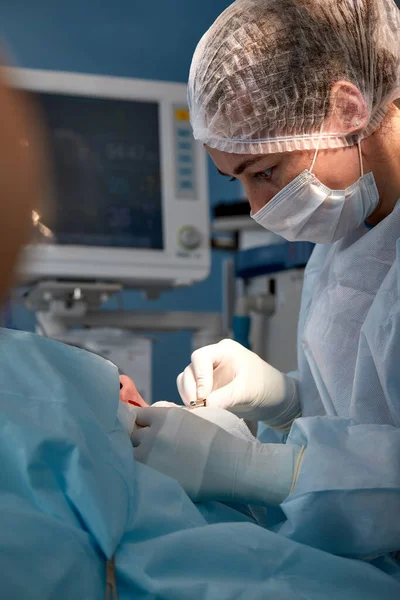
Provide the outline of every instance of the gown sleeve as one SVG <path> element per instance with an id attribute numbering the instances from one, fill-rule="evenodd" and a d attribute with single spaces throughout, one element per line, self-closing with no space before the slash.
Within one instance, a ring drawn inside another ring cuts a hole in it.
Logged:
<path id="1" fill-rule="evenodd" d="M 331 417 L 316 417 L 296 420 L 287 442 L 306 446 L 302 465 L 293 491 L 281 506 L 288 520 L 280 526 L 280 533 L 294 540 L 323 550 L 330 553 L 347 556 L 368 558 L 400 550 L 400 429 L 387 425 L 363 425 L 350 420 Z"/>

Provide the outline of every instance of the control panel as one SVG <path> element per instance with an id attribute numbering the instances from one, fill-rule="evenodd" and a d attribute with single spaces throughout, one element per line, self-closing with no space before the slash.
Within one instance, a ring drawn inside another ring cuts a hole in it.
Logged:
<path id="1" fill-rule="evenodd" d="M 193 226 L 188 225 L 181 228 L 178 233 L 178 242 L 181 247 L 186 250 L 194 250 L 200 247 L 203 237 L 201 233 L 198 229 Z"/>
<path id="2" fill-rule="evenodd" d="M 196 175 L 195 142 L 193 137 L 189 119 L 189 112 L 187 108 L 174 106 L 174 113 L 175 135 L 175 147 L 176 165 L 175 169 L 176 191 L 176 197 L 180 199 L 189 200 L 197 200 L 196 187 Z"/>

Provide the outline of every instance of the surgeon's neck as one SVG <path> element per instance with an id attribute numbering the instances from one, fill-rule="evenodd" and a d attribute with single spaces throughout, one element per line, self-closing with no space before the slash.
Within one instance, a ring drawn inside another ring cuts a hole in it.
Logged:
<path id="1" fill-rule="evenodd" d="M 371 225 L 376 225 L 390 214 L 393 210 L 400 196 L 400 109 L 392 105 L 386 118 L 380 129 L 368 138 L 366 138 L 362 144 L 362 148 L 364 164 L 364 171 L 373 173 L 379 193 L 380 201 L 378 207 L 366 221 Z"/>

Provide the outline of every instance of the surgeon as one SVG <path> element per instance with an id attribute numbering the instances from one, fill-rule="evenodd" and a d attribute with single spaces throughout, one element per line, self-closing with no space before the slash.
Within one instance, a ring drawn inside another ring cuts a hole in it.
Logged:
<path id="1" fill-rule="evenodd" d="M 332 553 L 370 559 L 400 550 L 400 244 L 400 14 L 393 0 L 239 0 L 224 11 L 201 40 L 194 55 L 189 78 L 189 101 L 194 137 L 204 145 L 221 176 L 243 183 L 255 222 L 289 240 L 314 242 L 316 246 L 306 270 L 298 334 L 298 371 L 286 375 L 230 339 L 194 352 L 190 366 L 178 377 L 178 389 L 187 406 L 205 401 L 207 406 L 223 408 L 243 418 L 257 420 L 282 433 L 290 433 L 285 444 L 261 444 L 235 439 L 216 425 L 195 418 L 190 412 L 173 409 L 138 409 L 139 428 L 133 436 L 136 459 L 177 479 L 196 502 L 208 499 L 257 503 L 282 508 L 282 522 L 274 529 L 282 535 Z"/>
<path id="2" fill-rule="evenodd" d="M 132 443 L 116 413 L 129 415 L 129 404 L 140 403 L 140 396 L 130 381 L 120 377 L 116 366 L 96 355 L 28 332 L 0 329 L 0 599 L 59 600 L 83 599 L 136 600 L 231 600 L 239 598 L 262 600 L 266 598 L 325 600 L 374 600 L 381 596 L 388 600 L 398 600 L 400 593 L 399 569 L 393 557 L 358 560 L 333 555 L 289 539 L 266 528 L 255 525 L 255 518 L 224 503 L 193 504 L 177 481 L 133 460 Z M 0 69 L 0 297 L 5 299 L 9 284 L 15 281 L 15 267 L 22 245 L 30 240 L 32 208 L 40 207 L 49 176 L 36 114 L 24 99 L 4 86 L 5 73 Z M 237 422 L 241 420 L 220 408 L 202 409 L 222 413 Z M 158 411 L 162 409 L 134 407 L 138 411 Z M 169 411 L 185 414 L 189 411 L 173 409 Z M 189 416 L 203 423 L 192 411 Z"/>

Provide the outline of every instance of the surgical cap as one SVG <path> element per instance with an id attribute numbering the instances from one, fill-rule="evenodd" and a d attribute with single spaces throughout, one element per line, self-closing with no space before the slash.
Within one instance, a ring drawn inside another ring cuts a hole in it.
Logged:
<path id="1" fill-rule="evenodd" d="M 237 154 L 259 154 L 321 148 L 334 148 L 350 146 L 374 132 L 382 122 L 391 103 L 400 96 L 400 13 L 393 0 L 238 0 L 224 11 L 200 41 L 194 55 L 190 73 L 188 91 L 191 120 L 195 138 L 213 148 Z M 364 118 L 359 122 L 353 88 L 347 84 L 352 83 L 364 108 Z M 340 126 L 328 119 L 334 110 L 341 115 Z M 341 87 L 342 98 L 335 98 L 333 91 Z M 362 126 L 349 132 L 349 123 Z M 343 89 L 346 96 L 346 83 L 348 92 L 347 99 L 343 100 Z"/>

